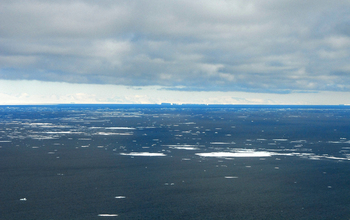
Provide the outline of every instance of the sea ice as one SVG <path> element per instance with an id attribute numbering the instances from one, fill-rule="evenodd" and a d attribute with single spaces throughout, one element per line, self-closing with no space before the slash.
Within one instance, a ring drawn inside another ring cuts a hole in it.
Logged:
<path id="1" fill-rule="evenodd" d="M 288 139 L 272 139 L 275 141 L 288 141 Z"/>
<path id="2" fill-rule="evenodd" d="M 239 177 L 236 176 L 225 176 L 226 179 L 235 179 Z"/>
<path id="3" fill-rule="evenodd" d="M 161 145 L 163 146 L 167 146 L 172 149 L 187 150 L 199 150 L 199 148 L 197 148 L 197 145 Z"/>
<path id="4" fill-rule="evenodd" d="M 135 128 L 129 127 L 107 127 L 104 129 L 108 130 L 106 129 L 111 130 L 135 130 Z"/>
<path id="5" fill-rule="evenodd" d="M 114 217 L 118 216 L 118 214 L 98 214 L 99 217 Z"/>
<path id="6" fill-rule="evenodd" d="M 131 156 L 166 156 L 166 154 L 162 153 L 157 153 L 141 152 L 132 152 L 130 153 L 120 153 L 120 155 Z"/>
<path id="7" fill-rule="evenodd" d="M 233 152 L 219 152 L 201 153 L 196 153 L 196 155 L 203 157 L 269 157 L 273 155 L 274 154 L 270 152 L 260 151 L 250 151 L 252 152 L 245 151 L 241 151 L 243 152 L 238 151 L 238 152 L 231 153 Z"/>
<path id="8" fill-rule="evenodd" d="M 98 132 L 94 134 L 97 135 L 133 135 L 133 133 L 131 132 L 118 133 L 108 132 Z"/>

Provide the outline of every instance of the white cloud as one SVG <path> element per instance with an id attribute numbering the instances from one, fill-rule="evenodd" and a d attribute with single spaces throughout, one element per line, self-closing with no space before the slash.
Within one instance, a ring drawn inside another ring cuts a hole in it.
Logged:
<path id="1" fill-rule="evenodd" d="M 238 91 L 283 93 L 296 90 L 349 91 L 348 82 L 350 78 L 348 67 L 348 59 L 350 51 L 350 34 L 348 12 L 350 8 L 350 2 L 343 0 L 334 2 L 313 0 L 307 1 L 295 0 L 243 1 L 239 0 L 195 1 L 156 0 L 142 1 L 110 1 L 96 2 L 87 0 L 77 1 L 69 1 L 61 0 L 53 2 L 35 0 L 30 2 L 22 1 L 3 1 L 0 16 L 2 23 L 0 30 L 0 79 L 20 79 L 77 83 L 128 85 L 133 86 L 166 86 L 172 89 L 181 87 L 187 90 L 218 91 Z M 335 76 L 331 82 L 327 81 L 325 76 Z"/>

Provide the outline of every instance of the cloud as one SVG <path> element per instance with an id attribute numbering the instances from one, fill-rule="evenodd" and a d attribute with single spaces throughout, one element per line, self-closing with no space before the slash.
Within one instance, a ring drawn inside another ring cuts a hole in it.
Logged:
<path id="1" fill-rule="evenodd" d="M 348 14 L 350 7 L 349 1 L 341 0 L 333 2 L 322 0 L 315 1 L 285 0 L 244 1 L 239 0 L 197 1 L 166 0 L 132 1 L 108 1 L 99 2 L 86 0 L 76 1 L 67 1 L 61 0 L 53 2 L 39 0 L 29 1 L 14 1 L 4 0 L 0 12 L 0 78 L 16 80 L 21 79 L 59 82 L 140 86 L 163 86 L 168 89 L 194 91 L 238 91 L 283 93 L 297 91 L 349 91 L 350 69 L 348 62 L 350 51 L 350 18 Z"/>

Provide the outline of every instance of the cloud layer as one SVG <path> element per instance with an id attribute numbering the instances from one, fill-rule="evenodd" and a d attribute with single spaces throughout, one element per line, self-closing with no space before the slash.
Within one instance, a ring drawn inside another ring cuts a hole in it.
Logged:
<path id="1" fill-rule="evenodd" d="M 240 91 L 286 93 L 296 91 L 350 91 L 350 65 L 348 61 L 350 52 L 350 2 L 343 0 L 336 1 L 268 0 L 259 1 L 223 0 L 183 1 L 179 0 L 117 1 L 91 1 L 87 0 L 75 1 L 10 1 L 4 0 L 0 9 L 0 79 L 21 79 L 78 83 L 142 86 L 157 85 L 176 90 L 217 91 Z"/>

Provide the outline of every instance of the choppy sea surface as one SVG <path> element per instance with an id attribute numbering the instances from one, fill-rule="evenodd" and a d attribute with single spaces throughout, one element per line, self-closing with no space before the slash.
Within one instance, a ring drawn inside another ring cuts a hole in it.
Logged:
<path id="1" fill-rule="evenodd" d="M 0 219 L 191 219 L 350 219 L 350 107 L 344 106 L 194 106 L 148 105 L 53 105 L 49 106 L 0 106 Z"/>

